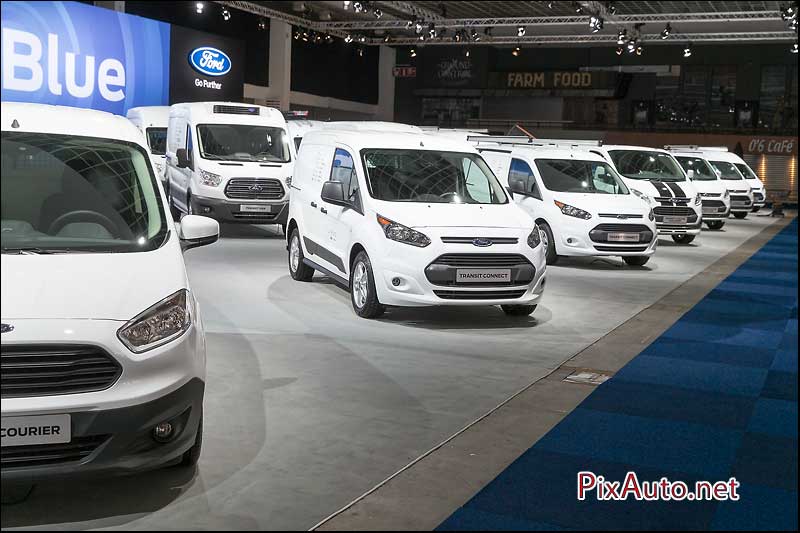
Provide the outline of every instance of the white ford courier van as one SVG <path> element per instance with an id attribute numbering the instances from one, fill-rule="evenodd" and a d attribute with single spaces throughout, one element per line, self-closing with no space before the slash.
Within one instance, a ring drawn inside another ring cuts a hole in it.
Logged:
<path id="1" fill-rule="evenodd" d="M 655 252 L 658 240 L 653 209 L 630 191 L 608 162 L 598 155 L 583 150 L 509 142 L 500 139 L 491 142 L 477 142 L 478 150 L 499 178 L 506 181 L 514 194 L 515 201 L 535 219 L 544 236 L 548 264 L 555 264 L 559 256 L 621 256 L 629 266 L 643 266 Z"/>
<path id="2" fill-rule="evenodd" d="M 703 220 L 709 229 L 718 230 L 722 228 L 731 211 L 730 193 L 714 168 L 705 158 L 704 153 L 677 149 L 670 151 L 681 165 L 694 185 L 698 190 L 702 200 Z"/>
<path id="3" fill-rule="evenodd" d="M 146 139 L 152 165 L 158 179 L 165 183 L 165 161 L 167 132 L 170 106 L 144 106 L 129 109 L 126 116 L 142 133 Z"/>
<path id="4" fill-rule="evenodd" d="M 179 212 L 209 216 L 221 222 L 285 225 L 288 212 L 289 193 L 295 149 L 288 136 L 286 121 L 279 110 L 261 106 L 219 102 L 196 102 L 171 105 L 167 144 L 167 193 L 171 206 Z"/>
<path id="5" fill-rule="evenodd" d="M 2 195 L 1 318 L 0 335 L 2 480 L 28 480 L 55 475 L 129 473 L 179 461 L 189 465 L 197 461 L 202 441 L 202 419 L 205 373 L 205 338 L 197 306 L 187 278 L 181 251 L 217 240 L 219 228 L 215 220 L 189 215 L 177 226 L 169 217 L 140 133 L 125 118 L 98 111 L 36 104 L 2 103 Z"/>
<path id="6" fill-rule="evenodd" d="M 288 229 L 289 269 L 294 280 L 310 281 L 316 269 L 350 288 L 353 309 L 361 318 L 380 317 L 386 306 L 473 305 L 500 305 L 508 315 L 532 314 L 541 297 L 545 283 L 545 254 L 538 229 L 531 218 L 510 199 L 505 189 L 470 144 L 418 133 L 380 130 L 380 125 L 352 124 L 345 129 L 326 129 L 311 131 L 304 137 L 295 171 Z"/>

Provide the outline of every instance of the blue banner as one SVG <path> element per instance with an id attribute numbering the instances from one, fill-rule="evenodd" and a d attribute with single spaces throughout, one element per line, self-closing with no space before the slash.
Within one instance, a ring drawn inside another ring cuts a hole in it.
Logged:
<path id="1" fill-rule="evenodd" d="M 34 102 L 97 109 L 124 115 L 129 108 L 139 106 L 167 105 L 169 101 L 170 25 L 165 23 L 74 2 L 38 1 L 4 1 L 2 8 L 2 89 L 0 97 L 3 101 Z"/>

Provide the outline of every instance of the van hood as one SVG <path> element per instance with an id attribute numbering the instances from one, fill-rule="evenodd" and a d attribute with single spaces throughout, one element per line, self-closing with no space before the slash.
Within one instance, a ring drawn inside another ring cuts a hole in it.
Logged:
<path id="1" fill-rule="evenodd" d="M 235 177 L 254 178 L 274 178 L 282 180 L 291 175 L 293 162 L 285 163 L 262 162 L 264 163 L 250 162 L 218 161 L 210 160 L 201 160 L 196 168 L 222 176 L 226 179 Z"/>
<path id="2" fill-rule="evenodd" d="M 106 253 L 31 255 L 2 255 L 0 280 L 2 320 L 27 319 L 97 319 L 127 321 L 171 294 L 188 286 L 185 270 L 177 241 L 173 238 L 158 250 L 136 253 Z"/>
<path id="3" fill-rule="evenodd" d="M 727 189 L 721 180 L 699 180 L 693 182 L 693 186 L 700 192 L 705 193 L 724 194 Z"/>
<path id="4" fill-rule="evenodd" d="M 617 194 L 567 193 L 556 192 L 552 192 L 553 199 L 581 209 L 596 215 L 600 213 L 617 214 L 638 214 L 647 215 L 650 210 L 650 206 L 640 198 L 633 193 L 625 195 Z"/>
<path id="5" fill-rule="evenodd" d="M 635 189 L 651 198 L 662 197 L 682 197 L 693 198 L 697 195 L 697 191 L 690 181 L 673 182 L 624 178 L 627 186 L 631 189 Z"/>
<path id="6" fill-rule="evenodd" d="M 764 186 L 763 181 L 762 183 L 760 179 L 752 178 L 748 178 L 750 179 L 746 179 L 747 182 L 750 187 L 754 190 L 760 190 L 764 188 Z"/>
<path id="7" fill-rule="evenodd" d="M 507 204 L 453 204 L 397 202 L 378 201 L 375 205 L 376 213 L 395 222 L 414 228 L 451 227 L 465 227 L 522 228 L 532 229 L 534 225 L 534 221 L 512 201 Z"/>

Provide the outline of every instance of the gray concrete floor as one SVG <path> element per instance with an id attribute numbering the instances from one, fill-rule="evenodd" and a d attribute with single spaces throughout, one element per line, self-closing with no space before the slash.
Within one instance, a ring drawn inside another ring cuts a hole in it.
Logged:
<path id="1" fill-rule="evenodd" d="M 751 215 L 746 221 L 730 220 L 722 232 L 704 232 L 692 245 L 682 248 L 663 238 L 657 253 L 644 269 L 627 268 L 620 260 L 565 260 L 548 270 L 549 279 L 544 301 L 532 318 L 510 319 L 494 308 L 396 309 L 377 322 L 355 317 L 346 292 L 319 276 L 310 285 L 293 282 L 287 273 L 284 241 L 271 227 L 225 226 L 220 244 L 187 252 L 187 266 L 208 333 L 208 376 L 205 409 L 205 444 L 197 475 L 176 469 L 87 483 L 54 483 L 37 487 L 26 502 L 2 508 L 2 527 L 36 527 L 50 529 L 116 528 L 135 529 L 307 529 L 356 498 L 389 476 L 650 305 L 773 222 L 771 218 Z"/>

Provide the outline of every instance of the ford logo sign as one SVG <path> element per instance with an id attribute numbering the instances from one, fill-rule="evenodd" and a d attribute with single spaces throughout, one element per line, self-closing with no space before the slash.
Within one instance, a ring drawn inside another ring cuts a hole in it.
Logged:
<path id="1" fill-rule="evenodd" d="M 472 244 L 477 247 L 487 247 L 492 245 L 493 241 L 489 239 L 477 238 L 472 240 Z"/>
<path id="2" fill-rule="evenodd" d="M 231 69 L 232 64 L 230 59 L 225 53 L 218 49 L 206 46 L 197 48 L 189 54 L 189 63 L 194 69 L 202 74 L 213 76 L 222 76 L 228 73 Z"/>

